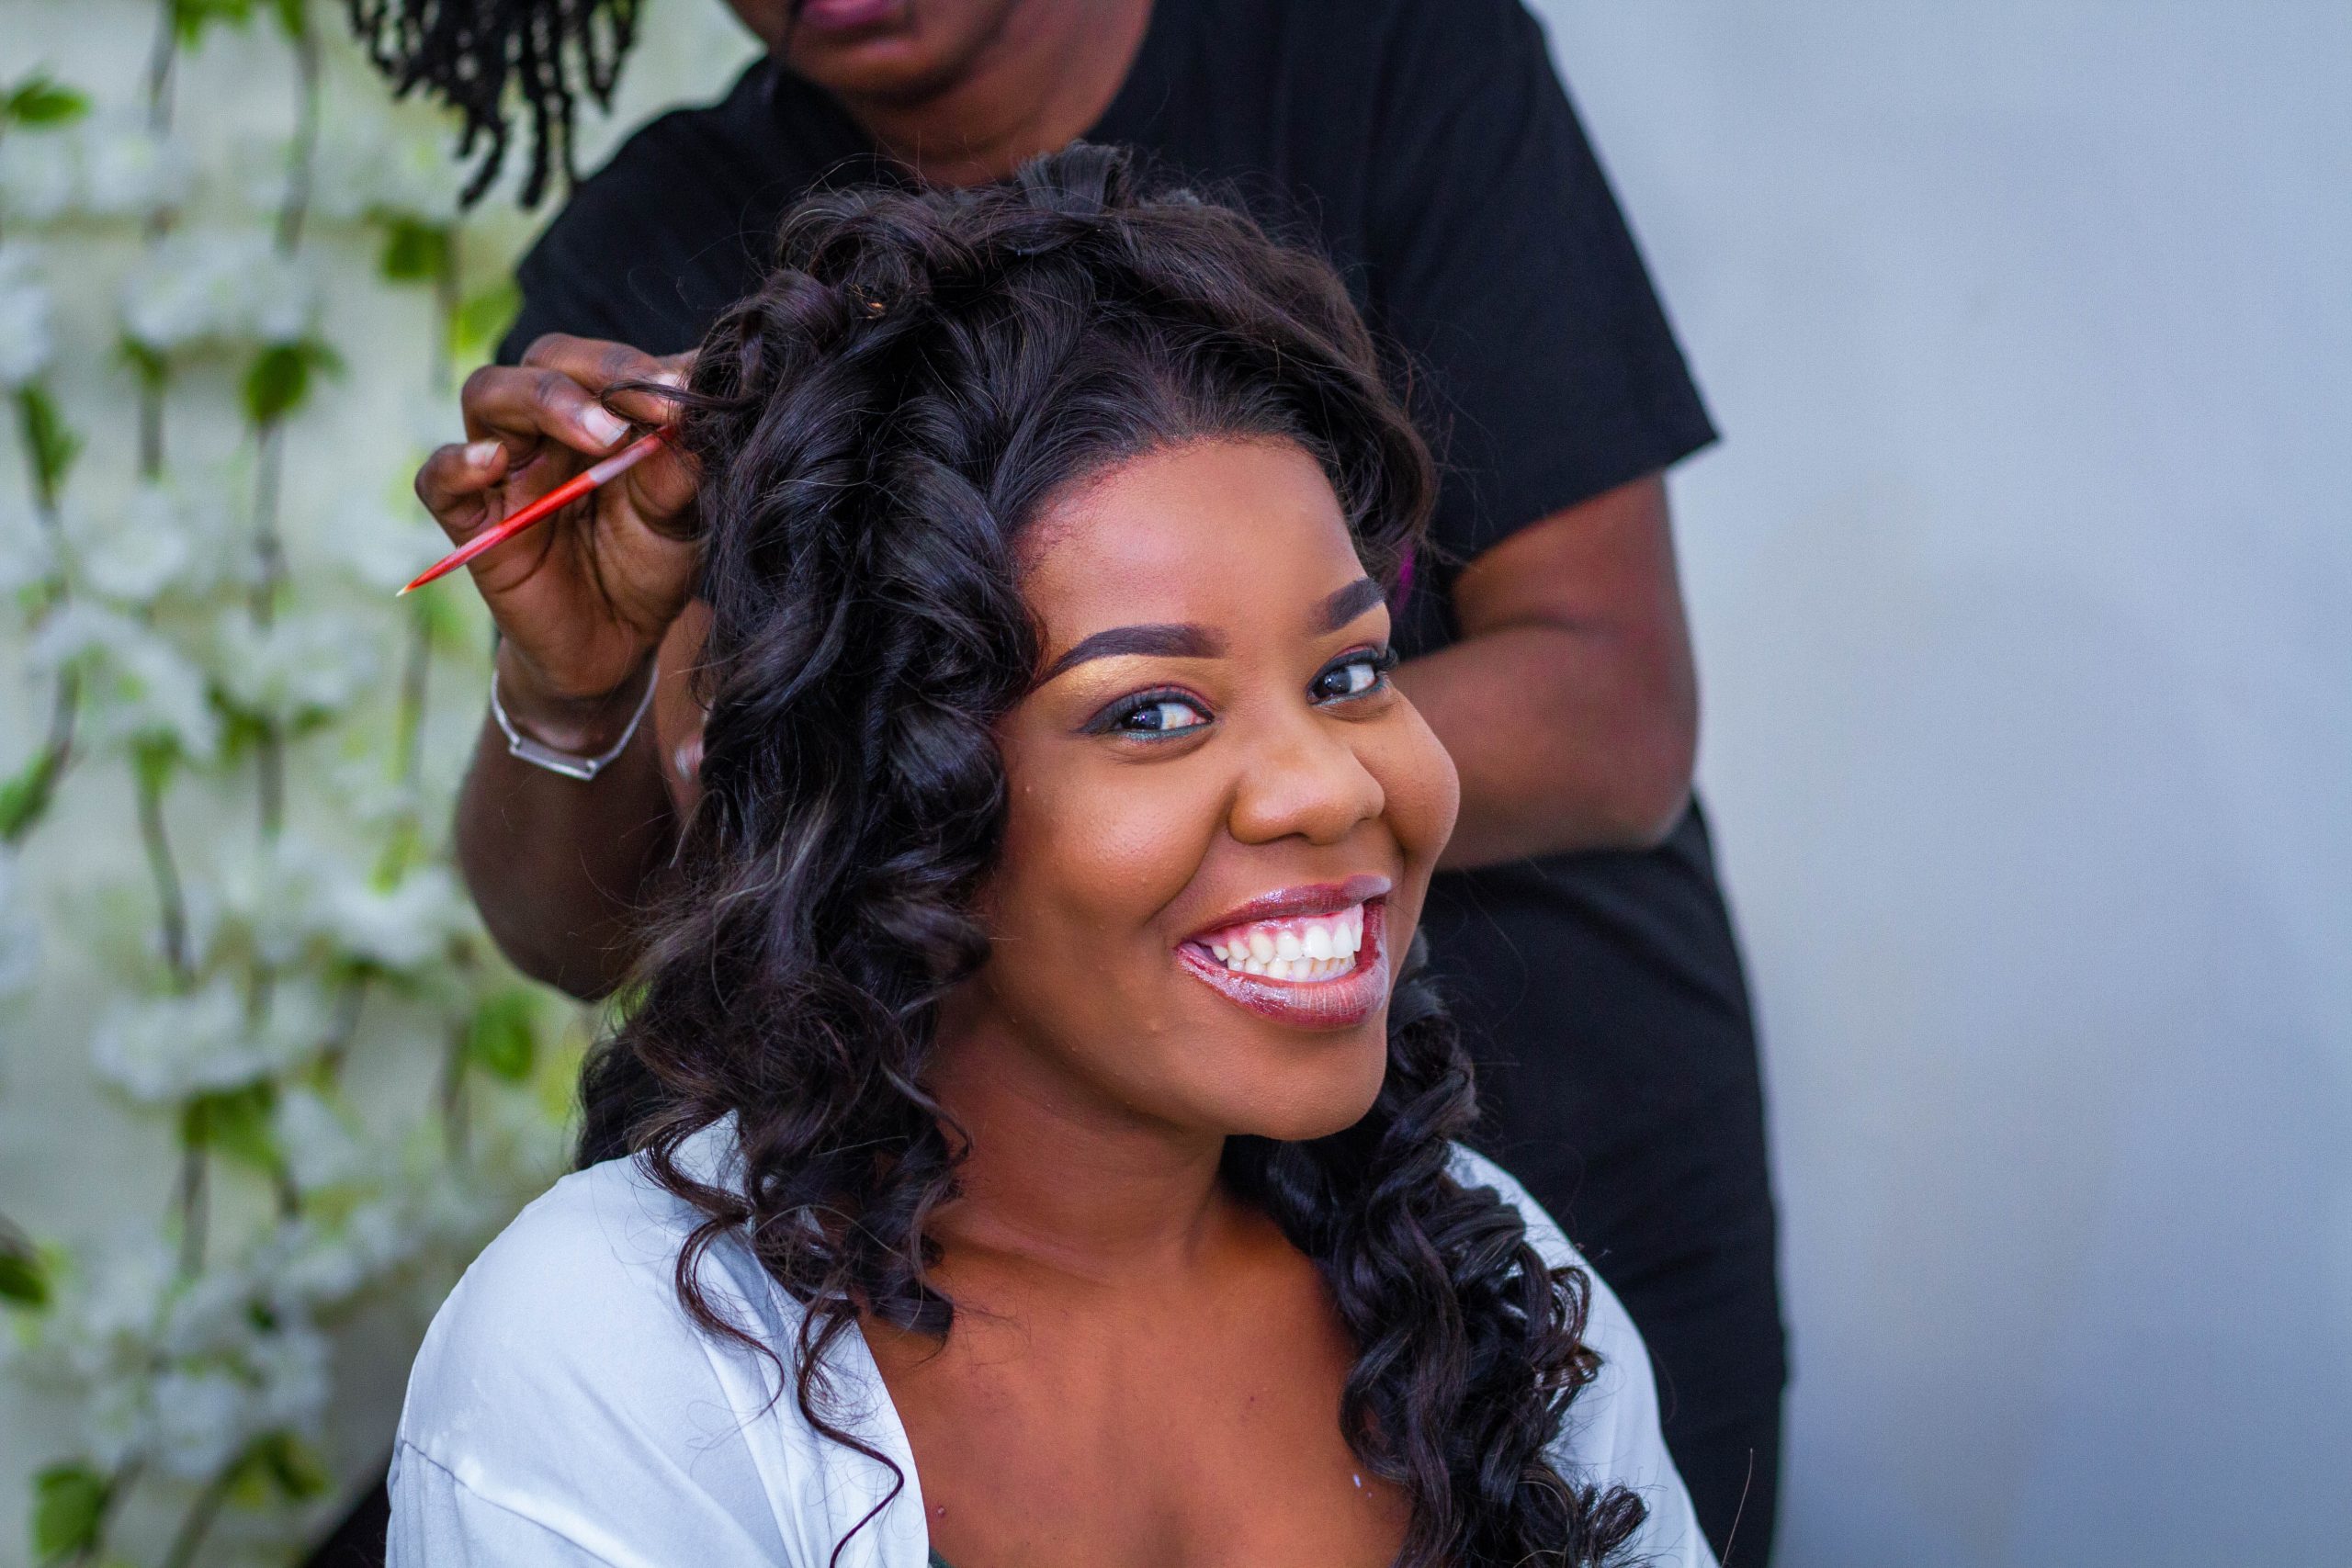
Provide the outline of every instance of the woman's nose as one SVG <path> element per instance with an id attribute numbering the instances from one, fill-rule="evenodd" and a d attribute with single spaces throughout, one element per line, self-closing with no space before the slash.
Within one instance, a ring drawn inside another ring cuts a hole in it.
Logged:
<path id="1" fill-rule="evenodd" d="M 1361 822 L 1380 817 L 1385 808 L 1385 790 L 1338 726 L 1318 716 L 1305 716 L 1265 731 L 1258 739 L 1231 811 L 1230 830 L 1241 842 L 1268 842 L 1293 835 L 1318 843 L 1339 842 Z"/>

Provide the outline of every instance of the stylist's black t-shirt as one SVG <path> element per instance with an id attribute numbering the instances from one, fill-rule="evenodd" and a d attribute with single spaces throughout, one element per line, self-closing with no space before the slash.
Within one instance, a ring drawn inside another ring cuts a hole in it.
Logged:
<path id="1" fill-rule="evenodd" d="M 1515 0 L 1159 0 L 1135 67 L 1089 140 L 1135 145 L 1162 172 L 1197 181 L 1332 256 L 1370 319 L 1413 367 L 1414 394 L 1445 467 L 1434 542 L 1456 564 L 1520 527 L 1686 457 L 1714 435 L 1618 209 L 1529 16 Z M 1660 1366 L 1669 1434 L 1776 1401 L 1782 1368 L 1757 1060 L 1741 967 L 1697 810 L 1654 852 L 1565 855 L 1438 878 L 1426 919 L 1440 974 L 1479 1062 L 1489 1149 L 1556 1215 L 1626 1302 Z M 780 213 L 812 186 L 897 178 L 844 111 L 817 90 L 762 62 L 714 107 L 667 114 L 638 133 L 573 197 L 520 268 L 524 310 L 504 347 L 510 360 L 544 331 L 619 340 L 662 355 L 688 348 L 765 270 Z M 1408 655 L 1450 641 L 1449 568 L 1425 560 L 1398 638 Z"/>

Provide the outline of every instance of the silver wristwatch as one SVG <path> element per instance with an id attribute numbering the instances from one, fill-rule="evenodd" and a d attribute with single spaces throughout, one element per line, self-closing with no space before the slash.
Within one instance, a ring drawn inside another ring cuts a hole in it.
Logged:
<path id="1" fill-rule="evenodd" d="M 644 694 L 617 740 L 600 755 L 589 757 L 560 750 L 521 733 L 504 709 L 500 694 L 497 667 L 493 660 L 490 690 L 490 707 L 492 717 L 507 740 L 509 754 L 538 767 L 580 781 L 590 781 L 622 753 L 631 742 L 650 706 L 659 680 L 658 662 L 649 660 L 649 677 Z"/>

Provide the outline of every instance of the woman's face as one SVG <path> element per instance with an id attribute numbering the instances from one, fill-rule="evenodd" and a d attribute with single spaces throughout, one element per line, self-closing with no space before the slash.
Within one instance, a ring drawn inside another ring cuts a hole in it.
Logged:
<path id="1" fill-rule="evenodd" d="M 1371 1108 L 1385 1073 L 1387 996 L 1459 801 L 1455 771 L 1438 740 L 1388 677 L 1389 613 L 1353 550 L 1335 493 L 1314 458 L 1286 441 L 1198 441 L 1125 461 L 1050 503 L 1023 538 L 1024 592 L 1044 633 L 1044 679 L 1001 726 L 1010 799 L 1004 852 L 981 908 L 994 942 L 989 962 L 943 1012 L 942 1042 L 953 1050 L 987 1042 L 1020 1054 L 1024 1076 L 1116 1114 L 1195 1131 L 1304 1140 L 1345 1129 Z"/>

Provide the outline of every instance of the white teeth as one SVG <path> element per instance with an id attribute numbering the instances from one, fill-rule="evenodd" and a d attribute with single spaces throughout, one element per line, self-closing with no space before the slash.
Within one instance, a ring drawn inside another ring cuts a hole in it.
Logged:
<path id="1" fill-rule="evenodd" d="M 1203 944 L 1229 970 L 1293 983 L 1325 980 L 1346 975 L 1354 968 L 1364 942 L 1364 906 L 1359 904 L 1326 916 L 1228 929 Z"/>

